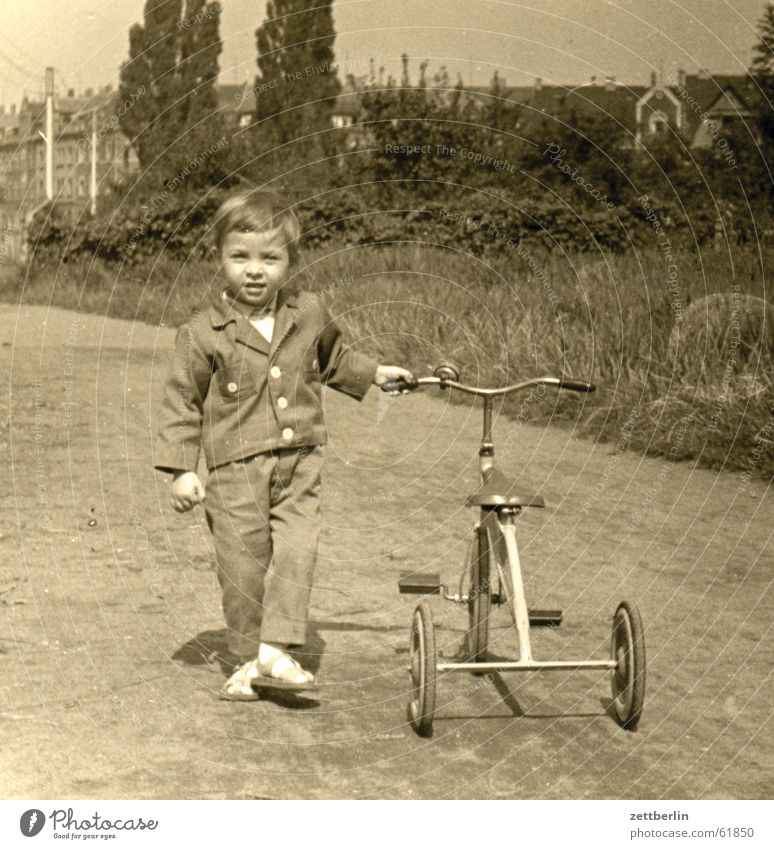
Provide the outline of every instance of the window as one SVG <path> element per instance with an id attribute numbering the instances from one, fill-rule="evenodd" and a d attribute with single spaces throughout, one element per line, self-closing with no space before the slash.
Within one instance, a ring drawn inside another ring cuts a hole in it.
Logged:
<path id="1" fill-rule="evenodd" d="M 664 135 L 667 133 L 669 124 L 667 117 L 663 112 L 657 111 L 651 114 L 648 123 L 648 130 L 650 134 L 658 136 Z"/>

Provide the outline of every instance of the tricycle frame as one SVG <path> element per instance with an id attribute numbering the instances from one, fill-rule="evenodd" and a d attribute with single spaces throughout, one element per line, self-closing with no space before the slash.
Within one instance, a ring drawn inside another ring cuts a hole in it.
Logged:
<path id="1" fill-rule="evenodd" d="M 530 634 L 531 629 L 516 536 L 515 522 L 521 508 L 494 508 L 487 510 L 482 508 L 480 526 L 484 528 L 487 536 L 492 541 L 489 549 L 494 555 L 501 587 L 505 589 L 506 601 L 510 609 L 519 642 L 519 660 L 490 662 L 484 661 L 442 662 L 436 665 L 437 671 L 534 671 L 554 669 L 612 669 L 617 665 L 614 659 L 553 661 L 540 661 L 532 657 Z M 485 590 L 491 594 L 491 583 Z"/>

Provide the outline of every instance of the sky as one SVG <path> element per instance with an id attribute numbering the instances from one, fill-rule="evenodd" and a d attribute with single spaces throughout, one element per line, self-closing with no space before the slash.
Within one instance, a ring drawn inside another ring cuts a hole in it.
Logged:
<path id="1" fill-rule="evenodd" d="M 751 60 L 757 25 L 766 4 L 763 0 L 457 0 L 333 0 L 336 31 L 336 57 L 345 72 L 366 74 L 371 58 L 399 77 L 401 53 L 409 54 L 414 77 L 420 61 L 428 59 L 430 75 L 445 64 L 454 80 L 459 73 L 467 83 L 486 85 L 497 70 L 509 85 L 531 85 L 537 76 L 547 83 L 581 83 L 614 75 L 622 83 L 646 84 L 653 69 L 668 75 L 681 67 L 690 73 L 701 67 L 717 73 L 744 73 Z M 18 102 L 25 91 L 32 98 L 42 91 L 45 66 L 54 66 L 58 91 L 117 84 L 120 63 L 128 57 L 128 27 L 141 20 L 145 0 L 0 0 L 0 104 Z M 255 30 L 266 14 L 266 0 L 221 0 L 222 82 L 252 81 L 255 76 Z"/>

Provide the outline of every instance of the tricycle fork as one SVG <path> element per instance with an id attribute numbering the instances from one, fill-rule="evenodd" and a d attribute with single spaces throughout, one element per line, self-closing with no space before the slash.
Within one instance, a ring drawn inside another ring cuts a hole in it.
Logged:
<path id="1" fill-rule="evenodd" d="M 502 508 L 497 510 L 492 509 L 482 511 L 482 522 L 488 530 L 501 585 L 505 590 L 506 600 L 511 611 L 519 642 L 519 661 L 528 663 L 532 662 L 530 638 L 530 617 L 525 595 L 520 559 L 516 537 L 515 522 L 520 512 L 520 508 Z"/>

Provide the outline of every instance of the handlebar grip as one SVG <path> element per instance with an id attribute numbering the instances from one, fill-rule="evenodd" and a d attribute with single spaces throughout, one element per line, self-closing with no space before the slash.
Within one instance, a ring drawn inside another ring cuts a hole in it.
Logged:
<path id="1" fill-rule="evenodd" d="M 400 391 L 400 392 L 413 390 L 419 387 L 419 382 L 415 377 L 410 381 L 402 377 L 400 377 L 381 385 L 381 389 L 386 392 Z"/>
<path id="2" fill-rule="evenodd" d="M 560 379 L 559 388 L 579 392 L 587 393 L 594 392 L 596 388 L 594 384 L 582 381 L 571 379 L 564 379 Z"/>

